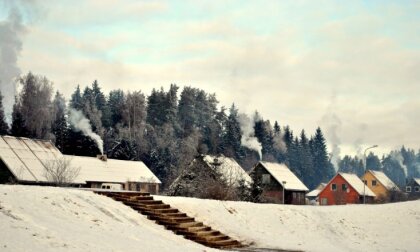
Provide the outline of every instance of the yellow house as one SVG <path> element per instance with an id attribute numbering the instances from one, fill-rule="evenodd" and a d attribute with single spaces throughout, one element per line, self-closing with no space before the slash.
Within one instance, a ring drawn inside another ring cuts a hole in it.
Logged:
<path id="1" fill-rule="evenodd" d="M 397 190 L 398 192 L 399 190 L 398 188 L 383 172 L 371 170 L 367 170 L 363 176 L 362 179 L 365 183 L 367 187 L 373 191 L 376 195 L 378 197 L 383 197 L 387 196 L 388 192 Z"/>

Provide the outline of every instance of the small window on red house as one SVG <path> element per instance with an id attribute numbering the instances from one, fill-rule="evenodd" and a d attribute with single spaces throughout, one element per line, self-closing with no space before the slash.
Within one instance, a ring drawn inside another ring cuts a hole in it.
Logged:
<path id="1" fill-rule="evenodd" d="M 337 184 L 331 184 L 331 189 L 332 191 L 336 191 L 337 189 Z"/>
<path id="2" fill-rule="evenodd" d="M 342 184 L 342 191 L 347 191 L 347 187 L 348 189 L 347 185 L 348 184 Z"/>

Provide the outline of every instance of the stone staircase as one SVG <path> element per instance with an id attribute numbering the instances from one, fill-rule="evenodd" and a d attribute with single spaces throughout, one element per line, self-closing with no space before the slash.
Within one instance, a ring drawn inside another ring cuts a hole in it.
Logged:
<path id="1" fill-rule="evenodd" d="M 114 200 L 119 201 L 144 215 L 146 215 L 148 219 L 153 220 L 158 224 L 165 226 L 165 228 L 174 232 L 175 234 L 184 236 L 185 238 L 212 248 L 227 249 L 238 248 L 245 247 L 240 242 L 210 227 L 205 225 L 201 222 L 197 222 L 194 218 L 190 217 L 160 200 L 154 200 L 152 196 L 148 193 L 134 192 L 121 192 L 99 191 L 95 191 L 95 193 L 113 198 Z"/>

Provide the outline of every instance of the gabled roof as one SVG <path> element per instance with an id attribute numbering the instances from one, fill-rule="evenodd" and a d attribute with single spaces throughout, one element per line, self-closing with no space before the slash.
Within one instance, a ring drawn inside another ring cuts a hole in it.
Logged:
<path id="1" fill-rule="evenodd" d="M 68 156 L 63 155 L 50 141 L 25 138 L 20 138 L 9 136 L 0 136 L 0 158 L 18 181 L 35 182 L 49 182 L 45 175 L 45 168 L 47 164 L 55 160 L 66 157 L 71 159 L 71 166 L 80 167 L 80 171 L 74 183 L 85 183 L 88 181 L 121 183 L 129 181 L 138 182 L 146 182 L 161 183 L 157 177 L 140 161 L 126 161 L 110 159 L 105 162 L 98 159 L 90 157 Z"/>
<path id="2" fill-rule="evenodd" d="M 289 168 L 284 164 L 265 162 L 260 161 L 259 164 L 261 164 L 276 180 L 279 183 L 287 190 L 306 191 L 310 191 Z M 285 184 L 282 182 L 286 182 Z"/>
<path id="3" fill-rule="evenodd" d="M 217 167 L 219 172 L 221 173 L 222 177 L 228 184 L 238 186 L 240 180 L 243 180 L 246 184 L 250 185 L 252 183 L 252 179 L 243 169 L 233 158 L 226 157 L 222 155 L 218 156 L 207 155 L 202 158 L 211 168 Z"/>
<path id="4" fill-rule="evenodd" d="M 307 197 L 318 197 L 319 193 L 324 189 L 327 184 L 325 183 L 320 183 L 317 188 L 306 194 Z"/>
<path id="5" fill-rule="evenodd" d="M 5 164 L 13 175 L 20 181 L 25 181 L 48 182 L 44 175 L 44 164 L 62 156 L 59 150 L 49 141 L 24 138 L 18 138 L 10 136 L 0 136 L 0 158 Z"/>
<path id="6" fill-rule="evenodd" d="M 95 157 L 88 157 L 64 155 L 65 157 L 70 159 L 70 164 L 75 167 L 80 167 L 80 171 L 78 177 L 75 179 L 79 182 L 83 183 L 91 181 L 92 182 L 99 182 L 122 183 L 128 182 L 161 183 L 161 182 L 149 169 L 142 161 L 130 161 L 111 159 L 106 160 L 108 161 L 103 161 Z"/>
<path id="7" fill-rule="evenodd" d="M 370 190 L 368 186 L 364 186 L 364 184 L 363 182 L 357 175 L 348 173 L 343 173 L 339 172 L 333 179 L 338 175 L 338 174 L 342 176 L 349 184 L 359 195 L 363 195 L 364 194 L 363 192 L 365 191 L 365 195 L 375 197 L 376 195 Z"/>
<path id="8" fill-rule="evenodd" d="M 382 172 L 373 170 L 369 170 L 366 172 L 370 172 L 387 190 L 393 190 L 398 189 L 398 186 L 386 176 L 386 174 Z"/>
<path id="9" fill-rule="evenodd" d="M 413 178 L 413 179 L 420 187 L 420 178 Z"/>

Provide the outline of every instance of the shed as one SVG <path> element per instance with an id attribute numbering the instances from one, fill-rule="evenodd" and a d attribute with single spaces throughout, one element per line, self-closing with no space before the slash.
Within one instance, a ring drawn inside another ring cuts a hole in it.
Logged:
<path id="1" fill-rule="evenodd" d="M 310 202 L 310 204 L 319 204 L 319 197 L 318 197 L 320 193 L 325 187 L 328 184 L 324 183 L 320 183 L 315 189 L 306 194 L 306 196 Z"/>
<path id="2" fill-rule="evenodd" d="M 250 173 L 254 179 L 259 181 L 263 189 L 262 196 L 262 200 L 268 202 L 301 205 L 305 204 L 305 195 L 309 190 L 297 176 L 284 164 L 259 161 L 253 168 Z M 283 198 L 283 189 L 284 191 L 284 201 Z"/>
<path id="3" fill-rule="evenodd" d="M 320 205 L 333 205 L 354 204 L 363 203 L 364 195 L 367 203 L 371 203 L 376 195 L 367 187 L 357 175 L 348 173 L 337 173 L 330 181 L 325 188 L 321 191 L 319 195 Z"/>

